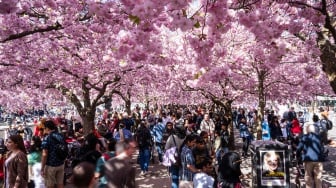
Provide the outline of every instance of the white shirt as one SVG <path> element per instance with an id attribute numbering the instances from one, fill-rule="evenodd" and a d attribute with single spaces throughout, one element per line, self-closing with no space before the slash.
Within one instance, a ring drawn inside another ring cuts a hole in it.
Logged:
<path id="1" fill-rule="evenodd" d="M 194 188 L 213 188 L 214 180 L 214 178 L 210 176 L 203 172 L 199 172 L 201 173 L 197 173 L 194 175 L 193 182 Z"/>

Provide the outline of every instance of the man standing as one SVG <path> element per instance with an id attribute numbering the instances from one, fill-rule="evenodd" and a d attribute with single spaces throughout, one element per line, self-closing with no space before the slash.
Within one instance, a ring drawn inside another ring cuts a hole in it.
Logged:
<path id="1" fill-rule="evenodd" d="M 214 139 L 214 134 L 215 126 L 214 122 L 210 117 L 208 113 L 204 115 L 204 119 L 202 121 L 200 125 L 200 130 L 202 131 L 206 131 L 210 137 L 210 140 L 213 141 Z"/>
<path id="2" fill-rule="evenodd" d="M 297 150 L 297 158 L 301 157 L 298 155 L 302 155 L 302 161 L 304 162 L 305 176 L 306 187 L 309 188 L 318 187 L 322 187 L 322 181 L 321 181 L 323 169 L 323 163 L 322 165 L 323 157 L 323 146 L 321 142 L 320 137 L 315 132 L 315 126 L 313 125 L 309 125 L 305 128 L 307 128 L 307 134 L 302 137 L 299 143 Z"/>
<path id="3" fill-rule="evenodd" d="M 54 188 L 56 184 L 58 188 L 62 188 L 64 187 L 63 183 L 64 177 L 64 159 L 60 159 L 57 155 L 56 148 L 55 146 L 60 142 L 64 142 L 64 138 L 61 133 L 56 132 L 56 125 L 50 120 L 49 120 L 44 123 L 45 128 L 44 132 L 48 134 L 48 136 L 43 140 L 42 147 L 42 157 L 41 164 L 42 162 L 41 174 L 45 179 L 45 183 L 48 188 Z"/>
<path id="4" fill-rule="evenodd" d="M 162 163 L 163 161 L 163 148 L 162 141 L 163 135 L 165 131 L 165 127 L 163 123 L 162 122 L 162 117 L 158 118 L 158 122 L 154 127 L 151 133 L 154 138 L 155 146 L 157 148 L 155 148 L 158 154 L 159 162 Z"/>
<path id="5" fill-rule="evenodd" d="M 107 184 L 107 188 L 115 188 L 119 187 L 128 188 L 132 188 L 136 187 L 135 182 L 135 168 L 130 164 L 130 160 L 136 148 L 136 143 L 133 141 L 125 140 L 125 141 L 117 143 L 116 148 L 117 156 L 107 161 L 104 168 L 105 168 L 105 176 L 108 183 Z"/>

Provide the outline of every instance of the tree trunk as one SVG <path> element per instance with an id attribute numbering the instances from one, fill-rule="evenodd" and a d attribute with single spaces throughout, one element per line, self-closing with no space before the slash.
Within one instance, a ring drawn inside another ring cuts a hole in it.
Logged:
<path id="1" fill-rule="evenodd" d="M 264 119 L 264 115 L 266 103 L 265 91 L 264 84 L 264 78 L 263 74 L 262 74 L 258 76 L 258 102 L 259 100 L 258 109 L 258 114 L 257 118 L 258 122 L 257 122 L 258 124 L 256 128 L 257 133 L 256 138 L 257 136 L 257 140 L 261 140 L 262 138 L 262 127 L 261 125 Z"/>
<path id="2" fill-rule="evenodd" d="M 129 114 L 127 115 L 131 115 L 131 101 L 129 100 L 125 100 L 125 104 L 126 112 Z"/>
<path id="3" fill-rule="evenodd" d="M 320 57 L 322 64 L 322 68 L 324 72 L 325 72 L 328 78 L 330 84 L 334 92 L 336 93 L 336 55 L 335 57 L 336 51 L 336 46 L 330 43 L 330 41 L 326 39 L 326 38 L 321 31 L 319 34 L 318 32 L 318 43 L 321 53 Z"/>
<path id="4" fill-rule="evenodd" d="M 90 113 L 86 115 L 84 113 L 82 116 L 80 112 L 80 115 L 82 119 L 83 127 L 83 131 L 84 135 L 87 135 L 93 132 L 94 128 L 94 122 L 95 116 L 94 114 L 96 113 Z M 94 110 L 95 112 L 95 109 Z"/>
<path id="5" fill-rule="evenodd" d="M 262 74 L 258 76 L 258 102 L 259 100 L 258 109 L 259 112 L 257 113 L 260 113 L 262 118 L 264 118 L 264 114 L 266 103 L 265 93 L 264 82 L 264 77 Z"/>
<path id="6" fill-rule="evenodd" d="M 226 117 L 230 117 L 231 119 L 230 125 L 229 125 L 228 129 L 230 137 L 229 138 L 229 146 L 228 146 L 230 150 L 235 150 L 235 144 L 234 131 L 234 127 L 232 117 L 232 101 L 226 101 L 223 106 L 225 111 L 225 113 L 224 111 Z"/>

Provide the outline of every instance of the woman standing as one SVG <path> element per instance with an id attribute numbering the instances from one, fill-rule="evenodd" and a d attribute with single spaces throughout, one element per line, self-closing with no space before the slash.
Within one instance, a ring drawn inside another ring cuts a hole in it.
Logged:
<path id="1" fill-rule="evenodd" d="M 242 118 L 239 125 L 240 131 L 240 137 L 242 138 L 243 142 L 243 148 L 242 148 L 243 150 L 242 155 L 243 157 L 247 157 L 248 156 L 247 152 L 248 154 L 248 149 L 251 142 L 251 135 L 248 129 L 248 127 L 246 123 L 246 119 L 244 118 Z"/>
<path id="2" fill-rule="evenodd" d="M 28 161 L 28 165 L 30 181 L 28 187 L 43 188 L 45 188 L 45 185 L 43 177 L 41 175 L 41 161 L 42 151 L 41 146 L 42 142 L 39 136 L 33 136 L 31 145 L 28 156 L 27 155 Z"/>
<path id="3" fill-rule="evenodd" d="M 168 137 L 165 147 L 165 150 L 171 149 L 172 147 L 176 147 L 178 151 L 178 153 L 180 153 L 181 147 L 184 141 L 186 133 L 185 134 L 185 129 L 181 126 L 176 126 L 172 134 Z M 179 176 L 180 166 L 178 165 L 172 165 L 169 170 L 171 174 L 172 185 L 170 186 L 173 188 L 178 188 L 179 186 Z M 178 156 L 180 156 L 179 154 Z"/>
<path id="4" fill-rule="evenodd" d="M 20 135 L 13 135 L 8 138 L 8 140 L 6 144 L 7 148 L 9 151 L 7 158 L 4 165 L 4 188 L 25 188 L 27 187 L 28 179 L 28 163 L 26 151 L 24 144 L 23 139 Z"/>

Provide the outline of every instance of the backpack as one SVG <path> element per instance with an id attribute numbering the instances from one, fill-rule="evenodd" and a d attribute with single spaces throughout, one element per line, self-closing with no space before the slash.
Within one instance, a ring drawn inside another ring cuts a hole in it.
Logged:
<path id="1" fill-rule="evenodd" d="M 149 130 L 146 129 L 148 128 L 140 128 L 137 133 L 136 140 L 137 138 L 138 145 L 140 148 L 149 147 L 152 145 L 152 140 Z"/>
<path id="2" fill-rule="evenodd" d="M 55 147 L 54 145 L 56 152 L 56 154 L 59 159 L 63 161 L 68 157 L 68 152 L 69 152 L 67 144 L 64 138 L 62 137 L 61 136 L 61 140 L 60 140 L 54 136 L 51 136 L 51 137 L 56 143 Z"/>
<path id="3" fill-rule="evenodd" d="M 229 135 L 225 133 L 227 132 L 222 132 L 220 136 L 221 140 L 221 147 L 228 147 L 229 141 Z"/>
<path id="4" fill-rule="evenodd" d="M 332 120 L 331 122 L 329 119 L 326 119 L 326 126 L 327 130 L 331 130 L 333 126 Z"/>

